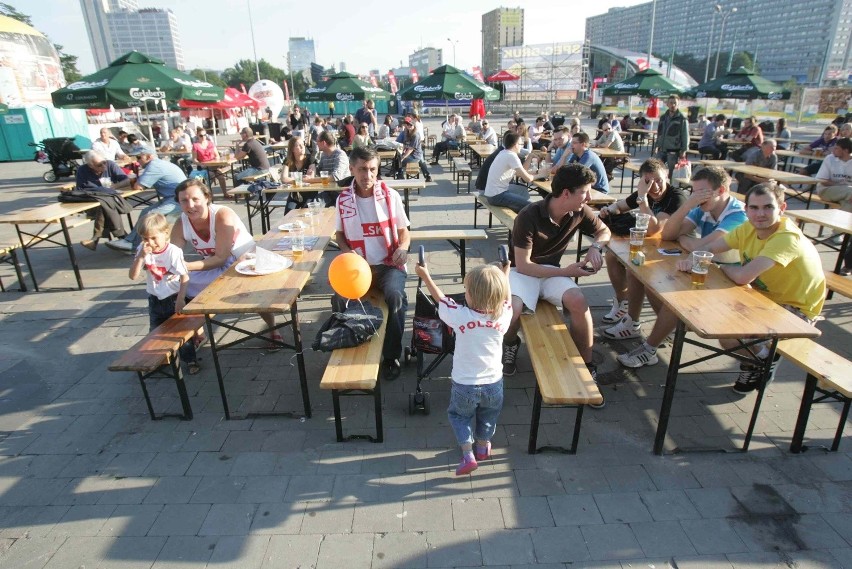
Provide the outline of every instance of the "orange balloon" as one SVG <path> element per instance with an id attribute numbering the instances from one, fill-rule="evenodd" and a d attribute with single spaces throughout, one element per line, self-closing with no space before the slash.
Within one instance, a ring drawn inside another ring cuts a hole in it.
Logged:
<path id="1" fill-rule="evenodd" d="M 329 281 L 334 291 L 342 297 L 355 300 L 363 297 L 369 289 L 372 281 L 372 275 L 370 267 L 366 260 L 354 252 L 349 252 L 337 256 L 329 265 L 328 274 Z"/>

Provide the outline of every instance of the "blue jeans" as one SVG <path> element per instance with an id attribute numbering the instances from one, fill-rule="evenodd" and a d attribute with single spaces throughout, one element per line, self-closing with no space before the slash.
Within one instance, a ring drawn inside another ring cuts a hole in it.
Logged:
<path id="1" fill-rule="evenodd" d="M 124 239 L 132 243 L 134 252 L 139 246 L 142 240 L 137 232 L 136 228 L 144 217 L 154 213 L 159 213 L 164 215 L 171 225 L 180 217 L 181 211 L 179 204 L 172 198 L 168 198 L 157 204 L 145 208 L 140 215 L 133 229 Z"/>
<path id="2" fill-rule="evenodd" d="M 381 291 L 388 306 L 388 320 L 386 324 L 386 333 L 383 348 L 383 358 L 387 360 L 400 359 L 402 352 L 402 339 L 405 327 L 405 320 L 408 303 L 407 295 L 405 291 L 406 273 L 394 267 L 383 265 L 371 265 L 372 283 L 371 288 Z M 332 298 L 332 310 L 343 313 L 347 299 L 335 294 Z"/>
<path id="3" fill-rule="evenodd" d="M 405 159 L 402 162 L 398 173 L 401 174 L 404 170 L 406 165 L 412 162 L 418 162 L 421 171 L 424 176 L 425 177 L 430 175 L 425 161 L 421 159 L 414 158 L 413 156 L 410 156 Z"/>
<path id="4" fill-rule="evenodd" d="M 148 295 L 149 318 L 149 331 L 154 329 L 166 321 L 175 314 L 175 306 L 177 294 L 171 296 L 164 299 L 159 299 L 155 295 Z M 180 360 L 187 364 L 192 363 L 197 361 L 197 356 L 195 346 L 191 338 L 190 340 L 184 343 L 179 350 Z"/>
<path id="5" fill-rule="evenodd" d="M 493 205 L 508 207 L 517 213 L 521 211 L 524 207 L 530 203 L 530 196 L 528 187 L 515 184 L 509 184 L 508 189 L 500 194 L 488 198 L 489 203 Z"/>
<path id="6" fill-rule="evenodd" d="M 475 386 L 452 383 L 449 407 L 447 412 L 449 421 L 452 427 L 459 445 L 472 444 L 475 440 L 480 442 L 489 441 L 493 438 L 496 428 L 496 424 L 503 406 L 503 378 L 495 383 Z M 471 422 L 476 419 L 475 437 Z"/>

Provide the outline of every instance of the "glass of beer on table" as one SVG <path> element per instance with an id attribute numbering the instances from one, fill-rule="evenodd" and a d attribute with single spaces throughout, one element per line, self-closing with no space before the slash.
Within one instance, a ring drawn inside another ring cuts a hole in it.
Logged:
<path id="1" fill-rule="evenodd" d="M 707 275 L 709 271 L 709 267 L 714 256 L 712 252 L 702 251 L 694 251 L 692 254 L 692 267 L 691 271 L 692 277 L 692 283 L 693 287 L 703 287 L 705 284 Z"/>
<path id="2" fill-rule="evenodd" d="M 291 247 L 294 259 L 298 260 L 302 256 L 305 247 L 304 232 L 303 227 L 299 226 L 293 228 L 290 233 L 291 241 Z"/>
<path id="3" fill-rule="evenodd" d="M 320 173 L 321 181 L 323 186 L 326 187 L 329 185 L 330 181 L 330 175 L 328 171 L 321 171 Z"/>
<path id="4" fill-rule="evenodd" d="M 629 260 L 633 261 L 638 252 L 642 251 L 646 234 L 646 230 L 636 229 L 630 229 L 629 247 L 630 245 L 629 254 Z"/>

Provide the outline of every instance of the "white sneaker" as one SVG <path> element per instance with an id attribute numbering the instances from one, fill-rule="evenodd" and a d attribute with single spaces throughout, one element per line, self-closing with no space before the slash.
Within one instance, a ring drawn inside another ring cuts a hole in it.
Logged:
<path id="1" fill-rule="evenodd" d="M 622 365 L 632 368 L 637 368 L 648 365 L 653 365 L 659 362 L 656 351 L 652 352 L 646 348 L 645 341 L 636 348 L 627 353 L 618 355 L 617 358 Z"/>
<path id="2" fill-rule="evenodd" d="M 602 321 L 606 323 L 616 323 L 626 316 L 628 311 L 628 301 L 624 300 L 619 303 L 617 299 L 613 299 L 613 305 L 610 311 L 602 317 Z"/>
<path id="3" fill-rule="evenodd" d="M 603 331 L 604 336 L 610 339 L 621 340 L 638 338 L 642 337 L 639 322 L 633 322 L 631 317 L 628 315 L 623 318 L 615 325 Z"/>
<path id="4" fill-rule="evenodd" d="M 109 248 L 114 250 L 123 252 L 128 253 L 133 253 L 133 248 L 132 243 L 123 238 L 119 238 L 108 242 L 105 245 Z"/>

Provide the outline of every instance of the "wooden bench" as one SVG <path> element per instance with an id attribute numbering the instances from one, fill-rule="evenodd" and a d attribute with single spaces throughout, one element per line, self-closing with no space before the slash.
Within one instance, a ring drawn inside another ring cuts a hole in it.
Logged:
<path id="1" fill-rule="evenodd" d="M 109 366 L 110 371 L 135 371 L 141 385 L 151 419 L 156 420 L 169 416 L 177 416 L 184 420 L 191 420 L 193 416 L 180 364 L 179 349 L 186 341 L 191 341 L 198 330 L 204 326 L 205 320 L 203 316 L 174 315 L 165 322 L 150 332 Z M 151 378 L 164 378 L 174 379 L 183 410 L 183 415 L 165 414 L 156 415 L 145 382 Z"/>
<path id="2" fill-rule="evenodd" d="M 514 211 L 507 207 L 493 205 L 489 203 L 488 198 L 478 192 L 472 192 L 474 199 L 474 228 L 477 228 L 477 213 L 480 208 L 488 209 L 489 215 L 488 227 L 492 228 L 492 220 L 495 216 L 509 231 L 508 241 L 511 245 L 511 234 L 515 219 L 517 215 Z"/>
<path id="3" fill-rule="evenodd" d="M 415 162 L 410 162 L 406 164 L 404 174 L 406 179 L 410 179 L 415 178 L 420 179 L 420 173 L 419 163 Z"/>
<path id="4" fill-rule="evenodd" d="M 383 323 L 379 330 L 368 342 L 352 348 L 343 348 L 332 351 L 320 384 L 320 389 L 331 390 L 332 394 L 336 436 L 338 443 L 355 439 L 365 439 L 377 443 L 383 442 L 381 388 L 379 378 L 379 374 L 388 315 L 388 308 L 382 297 L 373 290 L 366 297 L 372 305 L 380 308 L 383 315 Z M 344 437 L 343 434 L 340 401 L 340 396 L 366 396 L 374 397 L 376 436 L 357 434 Z"/>
<path id="5" fill-rule="evenodd" d="M 452 167 L 453 159 L 463 156 L 463 152 L 459 149 L 447 149 L 447 158 L 448 162 Z"/>
<path id="6" fill-rule="evenodd" d="M 437 230 L 410 230 L 409 235 L 411 241 L 427 241 L 446 240 L 460 254 L 461 268 L 461 277 L 463 280 L 466 273 L 466 240 L 480 240 L 487 239 L 487 235 L 485 231 L 480 229 L 439 229 Z"/>
<path id="7" fill-rule="evenodd" d="M 268 172 L 262 172 L 258 174 L 253 175 L 245 176 L 239 179 L 240 182 L 246 184 L 250 184 L 262 179 L 266 179 L 266 178 L 270 177 L 270 173 Z"/>
<path id="8" fill-rule="evenodd" d="M 560 312 L 549 302 L 541 301 L 537 306 L 534 314 L 520 316 L 521 327 L 536 378 L 528 450 L 529 454 L 550 450 L 575 454 L 578 446 L 583 410 L 586 404 L 602 404 L 603 398 L 572 339 Z M 542 404 L 554 407 L 576 407 L 576 415 L 571 447 L 567 449 L 553 446 L 537 447 L 537 438 Z"/>
<path id="9" fill-rule="evenodd" d="M 459 194 L 461 189 L 460 183 L 463 178 L 467 180 L 467 192 L 470 193 L 470 184 L 472 172 L 470 164 L 464 158 L 453 158 L 453 164 L 452 173 L 457 185 L 457 194 Z"/>
<path id="10" fill-rule="evenodd" d="M 835 209 L 840 207 L 839 203 L 826 200 L 822 198 L 811 188 L 804 190 L 798 190 L 787 187 L 785 190 L 785 194 L 789 197 L 794 198 L 806 203 L 806 209 L 810 209 L 812 203 L 821 205 L 825 208 L 830 209 Z M 807 194 L 807 198 L 803 197 Z"/>
<path id="11" fill-rule="evenodd" d="M 798 453 L 808 449 L 803 442 L 811 407 L 814 403 L 829 402 L 839 402 L 843 404 L 840 421 L 830 450 L 837 452 L 852 402 L 852 377 L 849 373 L 852 362 L 809 339 L 798 338 L 779 341 L 777 350 L 781 355 L 797 366 L 805 371 L 807 375 L 799 412 L 790 447 L 791 452 Z M 816 392 L 821 395 L 815 398 Z"/>
<path id="12" fill-rule="evenodd" d="M 835 292 L 848 298 L 852 298 L 852 278 L 843 276 L 833 272 L 826 271 L 825 276 L 828 293 Z"/>
<path id="13" fill-rule="evenodd" d="M 15 270 L 19 285 L 18 291 L 25 292 L 27 289 L 24 280 L 21 266 L 17 254 L 17 250 L 21 248 L 20 244 L 13 244 L 11 245 L 0 245 L 0 263 L 11 265 Z M 6 290 L 0 278 L 0 291 L 6 292 Z"/>

